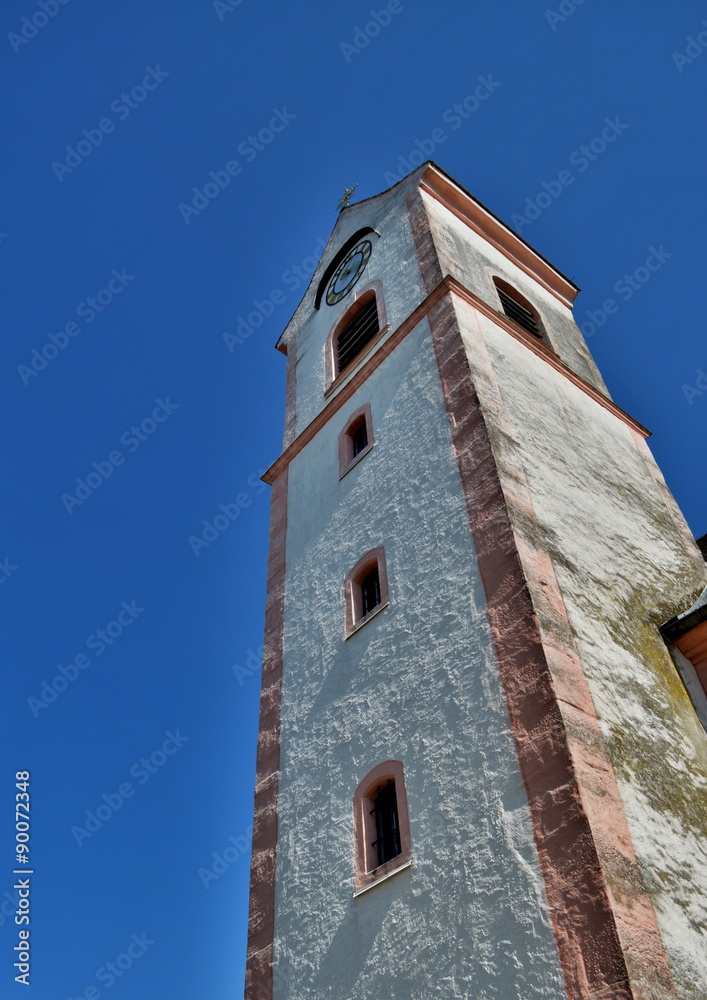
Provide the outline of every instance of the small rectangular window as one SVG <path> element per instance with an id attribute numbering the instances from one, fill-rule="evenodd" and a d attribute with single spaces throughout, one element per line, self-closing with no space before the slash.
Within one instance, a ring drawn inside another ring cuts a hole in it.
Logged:
<path id="1" fill-rule="evenodd" d="M 412 855 L 407 797 L 402 761 L 389 760 L 377 764 L 360 782 L 353 796 L 355 879 L 356 897 L 379 882 L 411 866 Z"/>
<path id="2" fill-rule="evenodd" d="M 344 582 L 345 637 L 347 638 L 357 631 L 360 626 L 368 622 L 389 604 L 388 582 L 384 548 L 380 546 L 364 554 L 351 571 Z"/>

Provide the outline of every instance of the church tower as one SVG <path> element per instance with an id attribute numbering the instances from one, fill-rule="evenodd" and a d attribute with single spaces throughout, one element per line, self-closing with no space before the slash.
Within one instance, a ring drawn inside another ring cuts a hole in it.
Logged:
<path id="1" fill-rule="evenodd" d="M 575 285 L 434 164 L 426 163 L 388 191 L 343 209 L 307 292 L 277 345 L 288 358 L 285 450 L 263 478 L 272 485 L 271 535 L 255 806 L 246 1000 L 704 1000 L 707 980 L 704 893 L 707 870 L 707 704 L 705 562 L 647 447 L 647 431 L 612 401 L 572 315 Z"/>

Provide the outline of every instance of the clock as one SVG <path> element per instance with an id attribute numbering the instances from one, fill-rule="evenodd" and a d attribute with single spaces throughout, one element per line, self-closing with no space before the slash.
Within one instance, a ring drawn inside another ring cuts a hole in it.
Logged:
<path id="1" fill-rule="evenodd" d="M 353 248 L 339 265 L 329 283 L 326 294 L 326 303 L 333 306 L 343 299 L 357 283 L 366 267 L 372 251 L 372 245 L 370 241 L 364 239 Z"/>

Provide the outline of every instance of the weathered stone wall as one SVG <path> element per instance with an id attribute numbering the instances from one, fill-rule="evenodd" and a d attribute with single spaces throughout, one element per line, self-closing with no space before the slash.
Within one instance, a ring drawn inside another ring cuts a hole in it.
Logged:
<path id="1" fill-rule="evenodd" d="M 427 319 L 417 325 L 290 461 L 288 482 L 273 1000 L 563 1000 L 568 996 L 546 893 L 546 858 L 542 868 L 471 529 L 474 486 L 459 476 L 458 400 L 445 399 Z M 686 608 L 705 584 L 705 567 L 640 435 L 506 329 L 452 292 L 471 376 L 472 393 L 500 480 L 499 495 L 525 492 L 526 507 L 508 505 L 520 563 L 537 554 L 535 579 L 527 581 L 635 995 L 641 1000 L 704 1000 L 707 965 L 699 929 L 707 868 L 705 732 L 656 626 Z M 394 190 L 342 213 L 310 286 L 283 338 L 290 351 L 289 445 L 334 398 L 325 394 L 324 341 L 359 289 L 336 306 L 313 311 L 318 279 L 346 238 L 372 225 L 374 252 L 360 285 L 382 281 L 390 337 L 448 273 L 496 312 L 501 312 L 492 277 L 503 277 L 536 305 L 561 361 L 601 392 L 607 392 L 569 308 L 434 198 L 415 194 L 423 168 Z M 381 760 L 398 759 L 405 765 L 414 865 L 355 899 L 352 796 L 361 779 Z M 363 553 L 385 546 L 391 603 L 358 632 L 344 640 L 343 580 Z M 350 414 L 370 402 L 376 447 L 339 481 L 338 436 Z M 561 667 L 562 641 L 575 659 L 584 689 L 573 705 L 571 677 Z M 604 794 L 626 828 L 612 843 L 610 821 L 595 822 Z M 548 619 L 542 593 L 544 563 L 565 635 Z M 673 994 L 660 950 L 659 929 L 675 984 Z M 650 977 L 652 958 L 663 961 L 664 973 Z M 607 987 L 625 997 L 623 980 Z"/>
<path id="2" fill-rule="evenodd" d="M 644 443 L 631 429 L 498 326 L 465 303 L 457 303 L 470 366 L 496 452 L 502 478 L 518 475 L 510 470 L 518 464 L 531 492 L 534 511 L 555 573 L 619 787 L 636 855 L 653 905 L 678 995 L 682 1000 L 703 1000 L 707 975 L 707 952 L 704 947 L 707 889 L 707 740 L 694 709 L 657 626 L 688 606 L 705 584 L 705 569 L 694 547 L 686 547 L 688 532 Z M 616 889 L 621 873 L 606 870 L 607 882 Z M 490 358 L 495 386 L 488 379 L 482 352 Z M 496 419 L 502 405 L 505 426 Z"/>

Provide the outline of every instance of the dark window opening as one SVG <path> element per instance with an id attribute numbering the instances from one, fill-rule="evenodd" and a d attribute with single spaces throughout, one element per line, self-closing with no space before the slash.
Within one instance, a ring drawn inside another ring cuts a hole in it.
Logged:
<path id="1" fill-rule="evenodd" d="M 370 812 L 375 816 L 376 840 L 371 843 L 377 850 L 379 866 L 396 857 L 401 853 L 400 835 L 395 780 L 389 779 L 386 785 L 379 786 L 374 801 L 374 809 Z"/>
<path id="2" fill-rule="evenodd" d="M 379 331 L 378 313 L 375 294 L 356 314 L 352 321 L 342 330 L 337 339 L 337 374 L 342 373 Z"/>
<path id="3" fill-rule="evenodd" d="M 505 314 L 529 332 L 539 338 L 542 338 L 542 332 L 535 316 L 532 312 L 519 303 L 501 288 L 497 286 L 498 294 Z"/>
<path id="4" fill-rule="evenodd" d="M 350 435 L 352 443 L 353 453 L 354 458 L 363 451 L 368 445 L 368 437 L 365 416 L 360 424 L 351 431 Z"/>
<path id="5" fill-rule="evenodd" d="M 361 589 L 362 611 L 364 617 L 377 606 L 381 603 L 381 595 L 378 565 L 375 568 L 370 571 L 360 584 Z"/>

